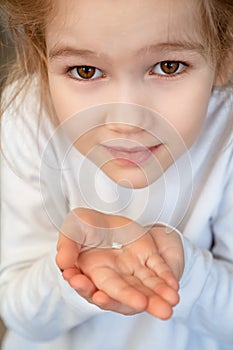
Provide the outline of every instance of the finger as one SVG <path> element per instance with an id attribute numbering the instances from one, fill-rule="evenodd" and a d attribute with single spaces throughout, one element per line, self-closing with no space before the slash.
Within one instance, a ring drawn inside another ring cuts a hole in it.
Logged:
<path id="1" fill-rule="evenodd" d="M 119 310 L 128 310 L 125 312 L 131 312 L 128 314 L 134 314 L 139 312 L 146 311 L 155 317 L 162 319 L 169 319 L 173 313 L 171 305 L 161 297 L 142 285 L 140 283 L 134 276 L 127 276 L 126 286 L 125 289 L 123 283 L 120 284 L 116 281 L 114 276 L 112 280 L 109 280 L 109 284 L 114 287 L 118 285 L 120 296 L 118 296 L 117 288 L 113 288 L 112 292 L 109 288 L 107 293 L 113 300 L 105 299 L 105 296 L 101 296 L 104 300 L 99 300 L 94 298 L 99 293 L 93 295 L 93 299 L 95 302 L 99 302 L 101 308 L 109 309 L 113 309 L 119 307 L 118 311 Z M 141 308 L 139 305 L 138 300 L 136 296 L 139 292 L 140 296 L 144 296 L 144 300 L 146 300 L 146 306 L 141 304 Z"/>
<path id="2" fill-rule="evenodd" d="M 103 310 L 109 310 L 120 313 L 126 315 L 132 315 L 137 313 L 141 311 L 139 311 L 122 304 L 111 298 L 105 293 L 101 291 L 97 291 L 97 292 L 93 294 L 92 301 Z M 159 318 L 163 320 L 169 319 L 172 315 L 173 312 L 171 306 L 169 305 L 165 302 L 160 297 L 155 295 L 156 296 L 151 296 L 148 301 L 148 305 L 145 311 L 149 313 L 153 316 Z"/>
<path id="3" fill-rule="evenodd" d="M 125 279 L 114 271 L 114 270 L 104 267 L 102 268 L 96 269 L 96 271 L 93 271 L 93 276 L 94 282 L 98 289 L 102 290 L 111 298 L 117 301 L 122 304 L 127 306 L 133 309 L 137 312 L 144 311 L 147 306 L 148 299 L 146 295 L 140 291 L 137 285 L 139 282 L 135 277 L 131 276 L 124 276 Z"/>
<path id="4" fill-rule="evenodd" d="M 97 289 L 94 283 L 86 276 L 81 273 L 74 275 L 69 281 L 71 287 L 75 289 L 79 295 L 86 299 L 86 300 L 91 301 L 94 293 L 95 293 Z"/>
<path id="5" fill-rule="evenodd" d="M 138 313 L 138 311 L 127 306 L 122 304 L 119 302 L 109 297 L 105 292 L 98 290 L 93 294 L 92 301 L 92 302 L 104 310 L 109 310 L 120 313 L 126 315 L 132 315 Z"/>
<path id="6" fill-rule="evenodd" d="M 159 278 L 158 278 L 154 277 L 156 278 L 151 278 L 144 281 L 145 286 L 146 286 L 154 291 L 154 293 L 161 297 L 161 298 L 172 306 L 175 306 L 179 301 L 179 295 L 177 291 L 167 285 L 164 281 Z"/>
<path id="7" fill-rule="evenodd" d="M 108 289 L 107 292 L 108 295 L 117 302 L 122 304 L 122 307 L 126 307 L 131 309 L 135 313 L 146 311 L 152 315 L 158 318 L 163 319 L 169 319 L 173 313 L 171 305 L 159 295 L 151 291 L 151 289 L 147 288 L 134 276 L 124 276 L 125 280 L 118 281 L 118 276 L 113 276 L 113 278 L 109 280 L 109 285 L 113 288 L 112 290 Z M 143 298 L 144 302 L 146 299 L 146 304 L 140 304 L 141 300 L 137 298 L 138 295 Z M 116 307 L 117 304 L 110 304 L 106 307 Z M 124 287 L 124 283 L 126 284 Z"/>
<path id="8" fill-rule="evenodd" d="M 57 246 L 57 249 L 56 262 L 60 269 L 64 270 L 68 268 L 70 268 L 74 266 L 78 256 L 81 246 L 64 235 L 60 234 Z"/>
<path id="9" fill-rule="evenodd" d="M 165 271 L 160 275 L 160 279 L 161 278 L 165 281 L 166 281 L 167 284 L 176 291 L 180 290 L 179 289 L 179 283 L 174 275 L 172 271 Z"/>
<path id="10" fill-rule="evenodd" d="M 180 289 L 179 288 L 179 284 L 170 268 L 166 262 L 165 262 L 161 256 L 157 254 L 154 254 L 148 258 L 146 262 L 146 266 L 151 269 L 154 273 L 164 280 L 169 285 L 176 290 Z"/>
<path id="11" fill-rule="evenodd" d="M 70 232 L 69 237 L 70 237 L 86 246 L 93 247 L 112 247 L 113 243 L 116 242 L 120 245 L 130 241 L 133 241 L 137 238 L 141 236 L 145 233 L 145 228 L 128 218 L 118 215 L 111 215 L 100 212 L 92 209 L 86 208 L 75 208 L 70 214 L 69 219 L 64 227 L 65 232 Z M 127 229 L 127 236 L 126 238 L 125 231 Z M 95 233 L 98 231 L 98 234 Z"/>
<path id="12" fill-rule="evenodd" d="M 183 274 L 184 264 L 184 254 L 183 247 L 181 239 L 179 235 L 176 231 L 172 231 L 171 228 L 163 227 L 156 227 L 151 230 L 151 234 L 156 243 L 159 253 L 165 261 L 168 261 L 172 271 L 178 282 Z"/>
<path id="13" fill-rule="evenodd" d="M 148 307 L 147 307 L 146 311 L 152 315 L 163 320 L 169 319 L 172 315 L 173 311 L 171 305 L 168 304 L 164 299 L 159 296 L 155 294 L 153 296 L 149 297 Z"/>
<path id="14" fill-rule="evenodd" d="M 134 275 L 140 280 L 142 284 L 154 293 L 158 294 L 160 296 L 171 305 L 175 305 L 178 303 L 179 299 L 178 293 L 173 288 L 169 287 L 165 281 L 159 277 L 155 275 L 153 271 L 146 267 L 141 267 L 136 270 Z"/>
<path id="15" fill-rule="evenodd" d="M 74 276 L 79 273 L 80 273 L 80 270 L 78 268 L 74 267 L 75 268 L 69 268 L 65 270 L 63 270 L 62 274 L 64 279 L 67 281 L 68 281 Z"/>

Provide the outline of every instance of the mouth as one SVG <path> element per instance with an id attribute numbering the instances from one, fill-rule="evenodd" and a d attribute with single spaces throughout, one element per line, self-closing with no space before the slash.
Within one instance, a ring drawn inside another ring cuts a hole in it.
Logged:
<path id="1" fill-rule="evenodd" d="M 157 150 L 161 145 L 162 144 L 160 144 L 149 147 L 136 147 L 132 148 L 116 147 L 107 146 L 105 145 L 103 146 L 111 156 L 113 160 L 115 160 L 121 165 L 135 166 L 140 165 L 146 162 L 150 157 L 154 155 Z"/>

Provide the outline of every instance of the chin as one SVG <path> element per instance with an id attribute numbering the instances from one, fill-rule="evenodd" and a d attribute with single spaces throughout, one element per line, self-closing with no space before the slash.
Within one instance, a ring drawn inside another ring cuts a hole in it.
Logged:
<path id="1" fill-rule="evenodd" d="M 155 171 L 153 174 L 153 178 L 146 173 L 142 168 L 136 166 L 128 169 L 124 169 L 116 167 L 112 167 L 109 163 L 104 165 L 101 169 L 108 177 L 116 183 L 123 187 L 127 188 L 138 189 L 146 188 L 147 187 L 154 182 L 161 176 L 161 172 L 156 176 Z"/>

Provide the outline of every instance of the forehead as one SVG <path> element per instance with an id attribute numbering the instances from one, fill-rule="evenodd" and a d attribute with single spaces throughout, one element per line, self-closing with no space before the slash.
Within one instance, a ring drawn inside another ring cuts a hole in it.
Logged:
<path id="1" fill-rule="evenodd" d="M 47 43 L 49 47 L 67 43 L 82 46 L 101 46 L 103 51 L 111 46 L 111 50 L 122 48 L 122 50 L 132 50 L 143 45 L 150 44 L 157 42 L 181 41 L 183 40 L 203 44 L 201 33 L 201 25 L 198 13 L 198 7 L 197 0 L 126 0 L 56 0 L 53 14 L 48 23 L 46 33 Z"/>

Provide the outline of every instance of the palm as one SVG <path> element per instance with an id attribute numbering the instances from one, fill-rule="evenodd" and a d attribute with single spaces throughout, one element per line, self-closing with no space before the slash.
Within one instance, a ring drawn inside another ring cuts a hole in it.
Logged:
<path id="1" fill-rule="evenodd" d="M 76 243 L 71 239 L 61 234 L 59 240 L 58 245 L 57 264 L 64 271 L 63 276 L 76 291 L 88 301 L 97 305 L 103 309 L 111 310 L 125 314 L 132 314 L 144 311 L 162 319 L 166 319 L 170 317 L 172 313 L 172 307 L 177 304 L 179 300 L 178 291 L 178 282 L 181 277 L 183 270 L 183 250 L 181 241 L 177 233 L 173 232 L 169 234 L 166 233 L 166 228 L 157 226 L 150 229 L 139 238 L 132 242 L 123 246 L 119 249 L 107 248 L 94 248 L 81 250 L 81 245 Z M 92 210 L 82 209 L 75 209 L 75 214 L 85 223 L 94 227 L 106 227 L 110 228 L 123 227 L 132 221 L 124 217 L 103 214 Z M 139 227 L 135 222 L 135 226 L 130 225 L 131 229 Z M 127 229 L 126 234 L 130 233 Z"/>
<path id="2" fill-rule="evenodd" d="M 81 253 L 78 260 L 78 266 L 82 273 L 89 277 L 97 288 L 97 292 L 93 294 L 92 300 L 99 304 L 106 293 L 112 299 L 138 312 L 146 310 L 148 312 L 158 317 L 165 318 L 169 317 L 172 311 L 171 307 L 178 302 L 178 293 L 177 295 L 178 284 L 171 270 L 166 262 L 158 253 L 158 248 L 155 243 L 153 237 L 149 234 L 147 234 L 136 241 L 120 249 L 91 249 Z M 163 248 L 167 255 L 170 250 Z M 103 291 L 105 294 L 98 292 Z"/>

